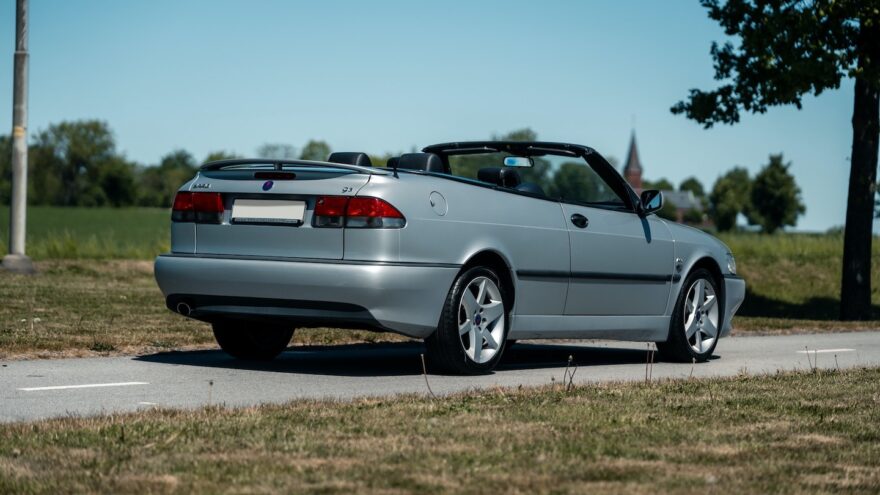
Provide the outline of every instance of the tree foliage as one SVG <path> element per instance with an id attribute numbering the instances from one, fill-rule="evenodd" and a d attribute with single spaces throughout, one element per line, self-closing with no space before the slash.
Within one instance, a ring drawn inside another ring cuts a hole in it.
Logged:
<path id="1" fill-rule="evenodd" d="M 322 161 L 328 158 L 332 151 L 331 147 L 326 142 L 319 140 L 311 140 L 306 143 L 301 152 L 300 159 L 305 160 L 311 160 Z"/>
<path id="2" fill-rule="evenodd" d="M 713 90 L 690 89 L 689 99 L 672 106 L 672 113 L 683 114 L 708 128 L 717 123 L 739 123 L 741 111 L 763 113 L 771 106 L 792 104 L 799 108 L 804 94 L 820 95 L 825 90 L 839 88 L 842 77 L 861 77 L 876 83 L 880 80 L 880 60 L 863 60 L 869 48 L 861 37 L 867 29 L 875 29 L 880 19 L 880 0 L 729 0 L 722 4 L 719 0 L 701 0 L 702 5 L 707 8 L 709 17 L 719 23 L 727 36 L 740 38 L 738 47 L 729 41 L 721 45 L 713 41 L 711 48 L 716 80 L 728 82 Z M 867 43 L 880 43 L 876 38 Z"/>
<path id="3" fill-rule="evenodd" d="M 257 157 L 262 158 L 284 160 L 293 159 L 297 158 L 296 150 L 294 146 L 282 143 L 266 143 L 257 148 Z"/>
<path id="4" fill-rule="evenodd" d="M 719 231 L 729 231 L 735 228 L 738 214 L 746 212 L 751 195 L 751 181 L 748 171 L 741 167 L 735 167 L 717 179 L 709 196 L 709 216 Z"/>
<path id="5" fill-rule="evenodd" d="M 601 194 L 600 188 L 604 188 L 604 184 L 599 183 L 594 176 L 583 162 L 564 162 L 558 168 L 553 176 L 549 187 L 546 191 L 550 197 L 581 201 L 595 201 Z"/>
<path id="6" fill-rule="evenodd" d="M 699 199 L 705 197 L 705 192 L 704 188 L 702 184 L 697 178 L 692 176 L 682 181 L 679 186 L 678 191 L 690 191 L 695 197 Z"/>
<path id="7" fill-rule="evenodd" d="M 195 175 L 197 168 L 195 158 L 185 150 L 180 149 L 171 152 L 162 157 L 158 166 L 144 167 L 141 171 L 141 190 L 137 203 L 142 206 L 148 206 L 167 207 L 171 205 L 175 194 L 179 187 Z"/>
<path id="8" fill-rule="evenodd" d="M 126 204 L 135 192 L 135 166 L 117 152 L 113 135 L 105 122 L 94 120 L 85 120 L 51 125 L 37 134 L 29 151 L 29 161 L 33 164 L 29 182 L 29 196 L 39 203 L 66 206 L 100 206 L 104 205 L 119 206 Z"/>
<path id="9" fill-rule="evenodd" d="M 242 157 L 236 154 L 236 153 L 224 150 L 216 150 L 208 153 L 203 161 L 204 163 L 221 160 L 225 160 L 241 158 Z"/>
<path id="10" fill-rule="evenodd" d="M 765 233 L 773 233 L 785 226 L 796 226 L 797 218 L 805 212 L 805 207 L 800 198 L 800 189 L 797 185 L 793 176 L 789 173 L 790 163 L 784 164 L 782 154 L 770 155 L 770 161 L 756 176 L 752 183 L 750 206 L 745 210 L 749 223 L 760 226 Z"/>
<path id="11" fill-rule="evenodd" d="M 665 178 L 661 178 L 654 181 L 643 179 L 642 185 L 642 189 L 645 190 L 655 189 L 658 190 L 676 190 L 672 182 Z"/>

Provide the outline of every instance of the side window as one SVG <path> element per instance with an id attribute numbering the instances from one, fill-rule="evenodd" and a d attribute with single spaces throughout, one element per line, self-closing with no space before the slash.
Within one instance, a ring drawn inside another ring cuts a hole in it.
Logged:
<path id="1" fill-rule="evenodd" d="M 556 171 L 553 175 L 550 195 L 565 202 L 577 203 L 610 207 L 625 207 L 625 203 L 611 187 L 583 160 L 575 161 L 569 159 L 558 161 L 555 167 Z"/>

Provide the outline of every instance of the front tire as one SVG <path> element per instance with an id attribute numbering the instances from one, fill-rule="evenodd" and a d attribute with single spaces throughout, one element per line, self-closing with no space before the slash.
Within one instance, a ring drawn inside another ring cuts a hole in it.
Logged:
<path id="1" fill-rule="evenodd" d="M 223 351 L 237 359 L 257 361 L 268 361 L 273 359 L 286 349 L 292 338 L 294 332 L 293 328 L 259 324 L 254 322 L 242 321 L 229 321 L 213 323 L 213 331 L 217 342 Z"/>
<path id="2" fill-rule="evenodd" d="M 461 274 L 454 283 L 446 299 L 437 331 L 425 340 L 429 363 L 443 371 L 458 374 L 480 374 L 487 373 L 494 369 L 503 354 L 509 324 L 508 320 L 509 304 L 505 289 L 497 274 L 487 267 L 474 267 Z"/>
<path id="3" fill-rule="evenodd" d="M 721 306 L 718 300 L 720 293 L 715 279 L 708 270 L 701 268 L 690 273 L 683 284 L 672 315 L 668 340 L 656 344 L 662 355 L 673 361 L 684 362 L 705 362 L 712 354 L 717 344 L 721 326 Z"/>

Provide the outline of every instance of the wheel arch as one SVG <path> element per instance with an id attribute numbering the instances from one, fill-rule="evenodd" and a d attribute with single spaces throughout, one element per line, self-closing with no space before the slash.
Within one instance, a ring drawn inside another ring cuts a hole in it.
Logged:
<path id="1" fill-rule="evenodd" d="M 718 296 L 719 312 L 719 333 L 724 324 L 725 304 L 726 303 L 724 276 L 718 263 L 712 256 L 704 256 L 696 260 L 686 274 L 689 276 L 695 270 L 703 268 L 710 272 L 716 284 Z M 684 286 L 681 287 L 684 291 Z"/>
<path id="2" fill-rule="evenodd" d="M 491 249 L 485 249 L 471 255 L 462 266 L 458 275 L 459 276 L 467 270 L 477 266 L 485 266 L 491 268 L 498 274 L 505 289 L 509 295 L 510 301 L 510 311 L 512 312 L 515 306 L 516 296 L 516 289 L 514 279 L 508 260 L 499 252 Z"/>

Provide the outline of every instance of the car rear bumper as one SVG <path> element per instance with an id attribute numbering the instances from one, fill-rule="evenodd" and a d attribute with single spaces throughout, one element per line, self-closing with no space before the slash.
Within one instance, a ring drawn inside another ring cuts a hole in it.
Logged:
<path id="1" fill-rule="evenodd" d="M 294 325 L 319 326 L 369 327 L 393 331 L 416 338 L 425 338 L 436 329 L 445 298 L 460 267 L 453 265 L 296 259 L 287 259 L 169 254 L 157 257 L 155 264 L 156 279 L 170 309 L 204 321 L 232 318 L 287 320 Z"/>
<path id="2" fill-rule="evenodd" d="M 733 317 L 743 302 L 745 297 L 745 282 L 743 278 L 731 275 L 725 275 L 724 280 L 725 286 L 724 291 L 725 297 L 724 306 L 725 312 L 721 336 L 725 337 L 730 334 L 732 327 L 731 323 Z"/>

